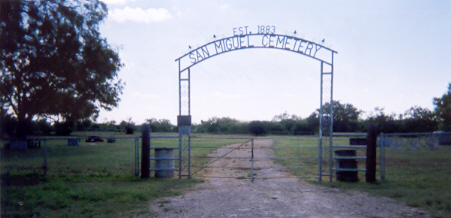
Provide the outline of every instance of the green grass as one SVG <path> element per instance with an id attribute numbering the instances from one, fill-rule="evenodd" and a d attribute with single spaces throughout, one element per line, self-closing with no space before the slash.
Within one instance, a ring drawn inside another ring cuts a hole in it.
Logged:
<path id="1" fill-rule="evenodd" d="M 139 214 L 150 215 L 147 202 L 154 199 L 166 196 L 176 195 L 180 194 L 182 190 L 200 181 L 199 180 L 157 179 L 151 179 L 143 180 L 138 177 L 130 176 L 48 176 L 44 177 L 37 173 L 12 173 L 2 175 L 2 179 L 13 180 L 20 180 L 28 185 L 18 185 L 2 186 L 2 217 L 29 217 L 33 216 L 42 217 L 87 217 L 91 216 L 102 217 L 106 217 L 127 216 Z"/>
<path id="2" fill-rule="evenodd" d="M 2 141 L 1 150 L 1 217 L 120 217 L 141 214 L 147 216 L 152 215 L 148 208 L 149 201 L 168 196 L 178 195 L 188 188 L 202 181 L 201 179 L 143 179 L 134 176 L 135 170 L 135 140 L 118 140 L 114 143 L 87 143 L 80 140 L 80 146 L 67 146 L 67 140 L 52 140 L 46 142 L 47 174 L 44 175 L 43 165 L 44 161 L 44 148 L 22 151 L 5 150 Z M 238 142 L 233 139 L 192 139 L 192 155 L 206 155 L 220 146 Z M 178 146 L 178 139 L 152 139 L 151 147 Z M 94 133 L 85 134 L 87 135 L 99 135 L 106 137 L 113 133 Z M 207 160 L 201 159 L 191 164 L 201 165 Z M 213 147 L 206 149 L 196 149 L 195 147 Z M 139 150 L 141 150 L 141 142 L 139 142 Z M 174 152 L 177 157 L 178 152 Z"/>
<path id="3" fill-rule="evenodd" d="M 410 206 L 423 208 L 430 212 L 433 216 L 442 217 L 451 217 L 451 187 L 450 183 L 451 179 L 451 147 L 442 147 L 438 150 L 432 151 L 427 150 L 415 151 L 393 151 L 387 148 L 386 179 L 374 185 L 366 185 L 364 190 L 374 193 L 398 199 L 400 201 L 405 203 Z"/>
<path id="4" fill-rule="evenodd" d="M 148 202 L 165 196 L 178 195 L 202 180 L 196 179 L 142 179 L 134 176 L 135 168 L 135 144 L 133 140 L 119 140 L 114 143 L 86 143 L 82 140 L 79 146 L 67 146 L 67 140 L 47 140 L 47 175 L 43 175 L 43 149 L 20 151 L 7 151 L 1 146 L 1 217 L 103 217 L 130 216 L 140 214 L 147 216 L 152 215 L 148 208 Z M 294 175 L 311 176 L 310 181 L 316 184 L 337 187 L 347 190 L 355 189 L 393 198 L 408 205 L 424 209 L 437 217 L 451 217 L 451 211 L 451 157 L 451 147 L 442 147 L 436 151 L 398 151 L 386 150 L 386 179 L 375 184 L 365 183 L 364 173 L 359 173 L 360 183 L 327 182 L 329 177 L 323 177 L 323 183 L 313 178 L 317 175 L 317 159 L 301 159 L 301 171 L 295 168 L 290 170 Z M 299 141 L 301 156 L 318 157 L 317 137 L 306 137 L 296 138 L 282 137 L 275 140 L 274 150 L 277 156 L 288 157 L 297 156 Z M 237 143 L 244 143 L 248 139 L 234 139 L 230 136 L 201 135 L 201 138 L 191 138 L 191 155 L 196 156 L 206 156 L 220 146 Z M 178 139 L 152 139 L 151 147 L 178 146 Z M 324 138 L 323 173 L 328 173 L 328 139 Z M 191 172 L 195 172 L 211 159 L 193 158 Z M 299 164 L 298 159 L 284 159 L 275 161 L 286 166 Z M 334 144 L 346 143 L 347 138 L 334 138 Z M 203 173 L 202 169 L 196 176 L 201 177 Z M 359 162 L 359 167 L 363 169 L 364 163 Z M 86 135 L 101 135 L 98 132 Z M 112 134 L 103 132 L 104 137 Z M 380 178 L 378 167 L 377 178 Z M 141 150 L 141 141 L 138 146 Z M 174 155 L 178 156 L 177 150 Z"/>
<path id="5" fill-rule="evenodd" d="M 287 170 L 296 176 L 311 177 L 316 177 L 318 174 L 318 137 L 304 137 L 298 138 L 286 137 L 282 137 L 275 140 L 275 142 L 273 146 L 276 157 L 294 157 L 303 156 L 299 159 L 276 159 L 275 162 L 283 166 L 296 166 L 296 168 L 291 168 Z M 298 166 L 302 166 L 299 169 Z"/>
<path id="6" fill-rule="evenodd" d="M 451 147 L 441 147 L 437 150 L 403 151 L 386 149 L 386 163 L 385 180 L 381 181 L 380 176 L 379 160 L 380 154 L 378 148 L 377 161 L 377 174 L 378 182 L 374 184 L 365 183 L 365 172 L 359 172 L 359 176 L 360 182 L 354 183 L 339 182 L 335 180 L 330 183 L 328 177 L 323 177 L 323 182 L 320 182 L 316 179 L 310 179 L 306 180 L 316 184 L 341 188 L 345 190 L 349 190 L 353 189 L 368 192 L 375 195 L 385 196 L 393 198 L 399 202 L 426 210 L 434 217 L 451 217 Z M 297 152 L 297 148 L 291 149 L 283 149 L 283 147 L 292 146 L 297 146 L 298 139 L 278 139 L 275 144 L 275 152 L 278 157 L 296 156 Z M 317 155 L 317 138 L 301 137 L 300 142 L 302 155 L 305 156 Z M 302 163 L 301 176 L 318 176 L 317 161 Z M 328 173 L 328 151 L 323 151 L 323 173 Z M 286 166 L 297 164 L 297 159 L 284 159 L 276 162 Z M 334 144 L 346 143 L 348 139 L 344 137 L 335 137 Z M 289 169 L 289 171 L 295 175 L 299 174 L 299 169 Z M 359 168 L 365 168 L 365 161 L 358 161 Z M 358 156 L 365 156 L 365 151 L 358 151 Z"/>

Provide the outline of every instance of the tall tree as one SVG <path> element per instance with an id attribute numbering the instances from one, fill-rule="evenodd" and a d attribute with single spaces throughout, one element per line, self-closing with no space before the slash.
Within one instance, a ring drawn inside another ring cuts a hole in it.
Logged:
<path id="1" fill-rule="evenodd" d="M 426 108 L 424 108 L 417 106 L 413 106 L 415 107 L 412 107 L 404 113 L 404 118 L 403 122 L 404 126 L 404 132 L 431 132 L 437 129 L 437 122 L 436 117 L 434 112 Z"/>
<path id="2" fill-rule="evenodd" d="M 347 103 L 348 104 L 342 104 L 338 101 L 333 100 L 333 127 L 334 131 L 341 132 L 354 132 L 358 130 L 360 130 L 358 126 L 359 118 L 362 113 L 362 111 L 358 109 L 351 104 Z M 323 113 L 327 114 L 329 110 L 330 112 L 330 104 L 328 101 L 323 107 Z M 317 109 L 318 115 L 320 110 L 321 109 Z"/>
<path id="3" fill-rule="evenodd" d="M 400 129 L 399 120 L 395 120 L 396 116 L 394 113 L 390 114 L 388 114 L 384 112 L 385 108 L 376 107 L 373 112 L 375 113 L 371 112 L 367 120 L 366 121 L 366 126 L 368 126 L 372 124 L 376 124 L 378 133 L 382 132 L 387 133 L 395 133 L 400 131 Z"/>
<path id="4" fill-rule="evenodd" d="M 0 67 L 1 71 L 0 80 L 1 93 L 0 102 L 3 108 L 13 111 L 18 120 L 20 127 L 17 132 L 17 136 L 22 137 L 26 134 L 26 125 L 37 116 L 53 116 L 60 117 L 65 121 L 73 121 L 91 117 L 95 119 L 100 109 L 110 110 L 117 105 L 124 84 L 117 77 L 117 72 L 122 66 L 119 56 L 99 33 L 99 23 L 107 16 L 107 9 L 105 4 L 97 0 L 19 0 L 9 1 L 0 1 Z"/>
<path id="5" fill-rule="evenodd" d="M 158 120 L 154 118 L 150 118 L 152 119 L 146 119 L 146 124 L 148 124 L 149 125 L 152 132 L 170 132 L 174 130 L 175 128 L 168 119 L 160 119 Z"/>
<path id="6" fill-rule="evenodd" d="M 448 91 L 440 98 L 435 98 L 434 97 L 433 102 L 436 107 L 435 106 L 435 111 L 440 120 L 440 129 L 442 130 L 451 131 L 451 83 L 449 83 L 448 87 Z"/>

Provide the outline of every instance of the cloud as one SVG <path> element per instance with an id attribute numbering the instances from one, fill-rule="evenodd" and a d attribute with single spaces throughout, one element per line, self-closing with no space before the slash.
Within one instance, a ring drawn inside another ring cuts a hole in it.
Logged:
<path id="1" fill-rule="evenodd" d="M 168 10 L 163 8 L 150 8 L 146 10 L 144 10 L 140 8 L 134 8 L 126 7 L 122 9 L 113 9 L 109 14 L 109 18 L 110 18 L 117 22 L 121 23 L 129 21 L 136 22 L 148 23 L 155 22 L 160 22 L 171 18 L 172 17 Z"/>
<path id="2" fill-rule="evenodd" d="M 221 5 L 220 8 L 223 9 L 228 9 L 229 7 L 229 5 L 227 4 L 223 4 L 225 5 Z"/>
<path id="3" fill-rule="evenodd" d="M 110 5 L 115 4 L 124 4 L 129 1 L 135 1 L 133 0 L 103 0 L 103 2 Z"/>

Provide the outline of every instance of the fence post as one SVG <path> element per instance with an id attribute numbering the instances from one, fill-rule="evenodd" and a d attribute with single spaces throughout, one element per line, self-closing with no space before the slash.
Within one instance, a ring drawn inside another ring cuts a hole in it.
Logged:
<path id="1" fill-rule="evenodd" d="M 366 162 L 366 182 L 371 183 L 377 182 L 376 181 L 376 149 L 377 135 L 376 126 L 371 124 L 368 128 L 367 137 L 367 144 L 366 157 L 367 155 Z"/>
<path id="2" fill-rule="evenodd" d="M 136 137 L 135 140 L 135 176 L 139 176 L 139 137 Z"/>
<path id="3" fill-rule="evenodd" d="M 254 164 L 253 166 L 254 160 L 254 140 L 252 137 L 251 142 L 251 182 L 254 182 Z"/>
<path id="4" fill-rule="evenodd" d="M 300 137 L 298 137 L 298 172 L 299 170 L 298 174 L 299 173 L 298 177 L 300 178 L 301 176 L 301 166 L 300 155 L 301 157 L 300 150 Z"/>
<path id="5" fill-rule="evenodd" d="M 44 139 L 44 147 L 43 145 L 44 149 L 43 148 L 44 152 L 44 162 L 43 164 L 44 176 L 46 176 L 48 166 L 47 165 L 47 152 L 46 143 L 46 139 Z"/>
<path id="6" fill-rule="evenodd" d="M 384 133 L 381 133 L 381 137 L 380 150 L 380 169 L 381 179 L 382 181 L 385 177 L 385 138 Z"/>
<path id="7" fill-rule="evenodd" d="M 141 170 L 141 178 L 150 178 L 150 128 L 148 124 L 147 124 L 143 126 L 142 135 L 142 151 Z"/>

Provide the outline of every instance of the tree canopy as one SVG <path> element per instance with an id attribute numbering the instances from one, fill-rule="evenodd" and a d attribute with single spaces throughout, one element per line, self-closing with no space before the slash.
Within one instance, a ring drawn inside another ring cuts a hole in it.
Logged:
<path id="1" fill-rule="evenodd" d="M 333 100 L 333 105 L 333 125 L 334 131 L 341 132 L 352 132 L 356 130 L 354 129 L 358 129 L 358 124 L 359 118 L 362 113 L 362 111 L 356 108 L 351 104 L 347 103 L 348 104 L 342 104 L 338 101 Z M 330 111 L 330 103 L 328 102 L 326 103 L 325 103 L 322 109 L 323 109 L 323 113 L 326 114 Z M 321 109 L 317 109 L 317 114 L 319 114 L 320 110 Z"/>
<path id="2" fill-rule="evenodd" d="M 448 91 L 440 98 L 434 98 L 433 101 L 434 105 L 436 106 L 435 111 L 440 120 L 440 129 L 442 130 L 451 131 L 451 83 L 449 83 L 448 87 Z"/>
<path id="3" fill-rule="evenodd" d="M 24 126 L 37 116 L 42 117 L 52 116 L 62 120 L 73 122 L 80 119 L 96 118 L 101 108 L 109 110 L 118 105 L 124 84 L 117 76 L 118 70 L 123 66 L 117 53 L 99 33 L 99 23 L 107 16 L 107 9 L 105 4 L 96 0 L 77 0 L 73 1 L 57 0 L 17 0 L 17 1 L 0 1 L 0 80 L 1 94 L 0 101 L 2 111 L 12 111 L 22 129 L 18 129 L 17 134 L 27 134 Z"/>

